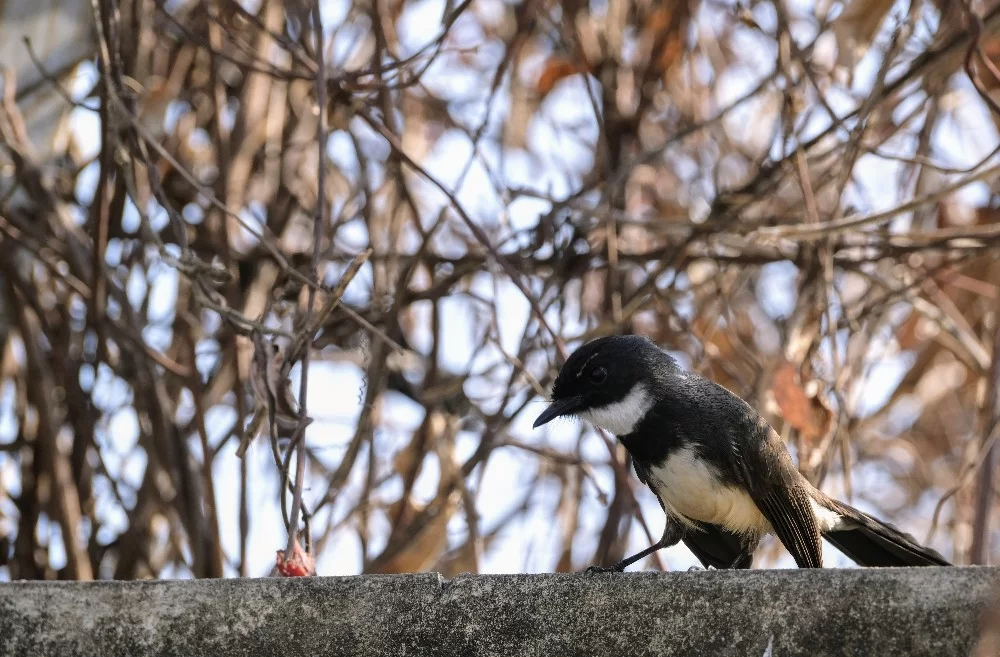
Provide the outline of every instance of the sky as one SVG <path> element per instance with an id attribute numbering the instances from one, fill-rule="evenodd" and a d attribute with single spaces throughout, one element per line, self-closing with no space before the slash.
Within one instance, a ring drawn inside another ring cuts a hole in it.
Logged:
<path id="1" fill-rule="evenodd" d="M 487 142 L 474 154 L 467 138 L 457 130 L 442 135 L 423 164 L 436 177 L 447 184 L 474 219 L 493 223 L 505 210 L 511 229 L 530 228 L 550 206 L 542 200 L 520 198 L 505 208 L 495 191 L 490 172 L 498 172 L 506 186 L 532 188 L 558 198 L 572 192 L 574 181 L 565 179 L 566 169 L 582 174 L 592 165 L 586 145 L 598 136 L 582 75 L 563 81 L 543 104 L 527 131 L 533 153 L 500 152 Z M 352 364 L 314 360 L 310 368 L 308 408 L 315 421 L 307 430 L 306 439 L 326 463 L 336 465 L 350 440 L 361 408 L 362 372 Z M 545 539 L 553 529 L 559 489 L 552 480 L 542 486 L 524 520 L 511 524 L 482 559 L 481 573 L 545 572 L 556 562 L 555 544 Z M 248 453 L 251 513 L 249 571 L 254 577 L 267 574 L 285 540 L 277 499 L 277 479 L 266 441 L 258 439 Z M 481 527 L 490 528 L 516 503 L 534 475 L 536 458 L 512 449 L 497 449 L 483 476 L 478 505 Z M 955 164 L 971 163 L 987 153 L 981 130 L 994 131 L 968 84 L 955 84 L 956 107 L 962 121 L 936 137 L 941 152 Z M 477 309 L 457 296 L 441 303 L 443 336 L 442 368 L 459 373 L 469 367 Z M 217 502 L 225 552 L 238 556 L 239 461 L 232 441 L 215 460 Z M 134 411 L 125 404 L 98 432 L 99 440 L 110 444 L 108 468 L 138 485 L 145 463 L 138 455 L 121 462 L 111 454 L 128 452 L 137 440 L 139 427 Z M 520 333 L 531 311 L 527 302 L 513 284 L 504 281 L 495 292 L 485 275 L 476 281 L 475 290 L 485 298 L 497 297 L 500 339 L 506 352 L 516 352 Z M 866 156 L 857 164 L 864 187 L 857 192 L 868 210 L 886 208 L 895 203 L 899 164 Z M 458 93 L 480 97 L 458 117 L 472 127 L 482 120 L 488 91 L 441 60 L 427 72 L 427 86 L 449 96 Z M 398 24 L 405 57 L 438 35 L 443 0 L 409 3 Z M 137 274 L 128 281 L 129 298 L 138 303 L 148 290 L 152 314 L 170 322 L 176 291 L 178 273 L 163 263 L 145 279 Z M 510 434 L 532 443 L 573 451 L 579 428 L 571 421 L 554 422 L 536 431 L 530 425 L 545 403 L 537 398 L 514 421 Z M 376 432 L 376 445 L 397 449 L 422 421 L 422 408 L 399 394 L 386 393 L 383 409 L 387 424 Z M 755 41 L 748 50 L 748 66 L 724 78 L 719 88 L 718 107 L 741 95 L 770 72 L 774 57 Z M 318 557 L 317 572 L 322 575 L 346 575 L 360 572 L 361 550 L 353 531 L 341 530 Z M 787 262 L 764 266 L 759 287 L 768 291 L 764 309 L 774 316 L 786 315 L 794 303 L 795 268 Z M 878 409 L 902 374 L 905 361 L 889 354 L 868 376 L 859 404 Z M 581 515 L 581 540 L 573 547 L 577 560 L 592 553 L 603 515 L 594 486 L 588 483 Z M 112 409 L 128 398 L 128 389 L 103 366 L 96 374 L 95 403 Z M 96 114 L 80 108 L 73 115 L 73 129 L 86 154 L 97 153 L 99 126 Z M 334 134 L 328 151 L 333 162 L 349 175 L 358 166 L 342 135 Z M 663 528 L 663 516 L 652 493 L 639 486 L 639 500 L 655 537 Z M 0 390 L 0 442 L 14 433 L 12 388 Z M 431 457 L 415 486 L 416 499 L 426 502 L 434 496 L 438 474 Z M 208 412 L 210 440 L 216 443 L 235 417 L 232 409 L 217 407 Z M 447 202 L 443 195 L 421 181 L 414 183 L 428 217 Z M 681 570 L 698 563 L 682 544 L 662 551 L 669 568 Z M 588 461 L 606 461 L 608 452 L 599 437 L 588 428 L 581 452 Z M 859 93 L 870 87 L 877 68 L 877 57 L 870 52 L 859 68 L 853 90 Z M 343 20 L 347 9 L 344 0 L 325 0 L 322 9 L 327 30 Z M 887 480 L 885 474 L 863 466 L 853 473 L 857 488 L 878 487 Z M 8 453 L 0 452 L 0 477 L 16 492 L 17 469 Z M 348 289 L 348 300 L 363 301 L 371 278 L 367 266 Z M 357 223 L 336 236 L 343 244 L 364 244 L 365 232 Z M 459 435 L 457 459 L 465 459 L 477 445 L 477 437 L 466 432 Z M 459 513 L 449 526 L 450 547 L 461 543 L 465 534 L 464 520 Z M 145 336 L 152 346 L 163 349 L 170 343 L 169 331 L 153 329 Z M 626 554 L 647 546 L 646 538 L 634 522 Z M 960 192 L 962 201 L 982 202 L 988 193 L 982 184 Z M 93 82 L 93 66 L 83 66 L 74 91 L 81 94 Z M 498 127 L 509 109 L 504 99 L 491 105 L 492 126 Z M 386 525 L 375 522 L 370 548 L 374 554 L 385 541 Z M 565 337 L 579 334 L 584 327 L 550 315 Z M 605 492 L 614 489 L 609 468 L 594 468 L 598 484 Z M 826 565 L 847 567 L 854 564 L 826 545 Z M 832 93 L 829 100 L 837 111 L 852 109 L 856 100 Z M 85 198 L 96 177 L 96 167 L 82 175 L 78 189 Z M 725 123 L 730 130 L 752 129 L 736 111 Z M 387 502 L 402 491 L 398 479 L 380 489 Z M 353 494 L 344 494 L 333 508 L 338 519 L 349 507 Z M 101 513 L 123 529 L 125 518 L 106 505 Z M 324 481 L 307 481 L 306 499 L 325 490 Z M 430 335 L 417 333 L 413 341 L 416 350 L 426 351 Z M 360 486 L 361 468 L 355 468 L 347 489 L 356 492 Z M 54 566 L 66 559 L 56 539 L 51 550 Z M 199 367 L 211 367 L 211 344 L 205 344 Z M 765 7 L 756 17 L 765 30 L 773 28 Z M 586 126 L 572 141 L 566 137 L 568 125 Z M 842 492 L 834 477 L 823 488 L 834 496 Z M 537 73 L 541 55 L 526 64 L 527 74 Z M 348 34 L 334 49 L 345 53 L 351 42 Z M 791 557 L 784 553 L 777 567 L 794 567 Z M 480 56 L 499 58 L 502 53 L 485 50 Z M 453 188 L 473 157 L 460 188 Z M 826 121 L 818 116 L 814 130 L 824 129 Z M 169 571 L 164 576 L 187 577 L 185 572 Z M 455 28 L 462 34 L 470 29 L 460 21 Z M 378 136 L 365 141 L 378 150 Z M 466 390 L 477 397 L 490 391 Z M 109 263 L 117 258 L 112 245 Z M 10 576 L 0 567 L 0 579 Z"/>

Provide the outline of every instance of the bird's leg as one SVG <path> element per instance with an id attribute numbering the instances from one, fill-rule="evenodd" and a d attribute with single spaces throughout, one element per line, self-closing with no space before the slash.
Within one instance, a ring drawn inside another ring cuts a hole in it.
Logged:
<path id="1" fill-rule="evenodd" d="M 664 547 L 662 540 L 631 556 L 627 557 L 610 567 L 591 566 L 585 571 L 589 573 L 622 572 L 627 567 Z"/>
<path id="2" fill-rule="evenodd" d="M 621 572 L 629 566 L 663 548 L 675 545 L 681 540 L 684 531 L 682 525 L 675 519 L 668 515 L 663 535 L 658 542 L 635 554 L 625 558 L 610 567 L 591 566 L 584 572 L 591 573 Z"/>
<path id="3" fill-rule="evenodd" d="M 737 569 L 741 568 L 741 564 L 745 559 L 745 555 L 741 555 L 735 559 L 732 564 L 727 567 L 727 569 Z"/>
<path id="4" fill-rule="evenodd" d="M 747 569 L 751 568 L 755 551 L 759 544 L 759 539 L 754 540 L 750 540 L 744 544 L 743 551 L 728 567 L 728 569 Z"/>

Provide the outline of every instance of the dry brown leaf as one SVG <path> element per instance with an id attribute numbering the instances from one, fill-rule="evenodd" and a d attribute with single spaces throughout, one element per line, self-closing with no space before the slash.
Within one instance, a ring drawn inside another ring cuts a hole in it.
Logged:
<path id="1" fill-rule="evenodd" d="M 740 356 L 740 339 L 732 328 L 727 326 L 719 327 L 713 318 L 700 315 L 691 324 L 691 333 L 702 344 L 706 358 L 697 364 L 701 374 L 734 392 L 745 390 L 745 382 L 733 376 L 734 367 L 745 367 L 745 362 Z"/>
<path id="2" fill-rule="evenodd" d="M 580 60 L 572 60 L 566 57 L 554 56 L 547 61 L 544 68 L 535 85 L 535 91 L 539 96 L 544 97 L 551 92 L 557 83 L 567 77 L 580 73 L 587 73 L 591 71 L 590 65 Z"/>
<path id="3" fill-rule="evenodd" d="M 682 0 L 673 3 L 661 5 L 651 11 L 642 27 L 640 41 L 642 50 L 650 64 L 650 70 L 658 76 L 665 74 L 679 59 L 683 52 L 686 30 L 691 14 L 690 3 Z"/>
<path id="4" fill-rule="evenodd" d="M 898 328 L 895 337 L 897 342 L 901 350 L 910 350 L 922 343 L 926 342 L 926 337 L 921 336 L 918 330 L 923 317 L 917 313 L 911 313 Z"/>
<path id="5" fill-rule="evenodd" d="M 895 3 L 894 0 L 852 0 L 833 23 L 833 29 L 838 45 L 838 65 L 850 70 L 864 57 L 887 14 Z"/>
<path id="6" fill-rule="evenodd" d="M 447 537 L 446 526 L 461 503 L 461 493 L 454 489 L 448 496 L 441 512 L 427 522 L 405 546 L 386 562 L 373 572 L 382 574 L 422 572 L 437 560 L 447 545 Z M 408 497 L 400 525 L 406 525 L 422 510 Z M 390 517 L 395 517 L 400 502 L 396 502 L 388 509 Z"/>
<path id="7" fill-rule="evenodd" d="M 809 396 L 799 382 L 795 367 L 790 362 L 785 362 L 775 371 L 771 386 L 771 390 L 783 418 L 799 431 L 808 443 L 815 443 L 830 430 L 833 420 L 833 414 L 819 396 Z"/>

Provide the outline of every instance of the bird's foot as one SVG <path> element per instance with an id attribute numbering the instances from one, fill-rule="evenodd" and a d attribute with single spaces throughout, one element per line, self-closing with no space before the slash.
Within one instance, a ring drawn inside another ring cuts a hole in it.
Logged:
<path id="1" fill-rule="evenodd" d="M 616 566 L 603 567 L 601 566 L 589 566 L 584 572 L 588 574 L 602 573 L 617 572 L 622 572 L 622 570 Z"/>
<path id="2" fill-rule="evenodd" d="M 695 565 L 691 565 L 687 570 L 687 572 L 705 571 L 705 568 Z"/>

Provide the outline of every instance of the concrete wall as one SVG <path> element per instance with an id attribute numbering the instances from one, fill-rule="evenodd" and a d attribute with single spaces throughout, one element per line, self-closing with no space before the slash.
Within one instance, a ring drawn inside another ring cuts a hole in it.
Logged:
<path id="1" fill-rule="evenodd" d="M 20 582 L 0 585 L 0 655 L 33 657 L 180 656 L 462 655 L 522 656 L 613 655 L 784 657 L 799 656 L 945 657 L 969 655 L 977 637 L 982 613 L 994 600 L 1000 568 L 849 569 L 577 575 L 463 576 L 446 582 L 434 574 L 280 579 L 66 583 Z"/>

